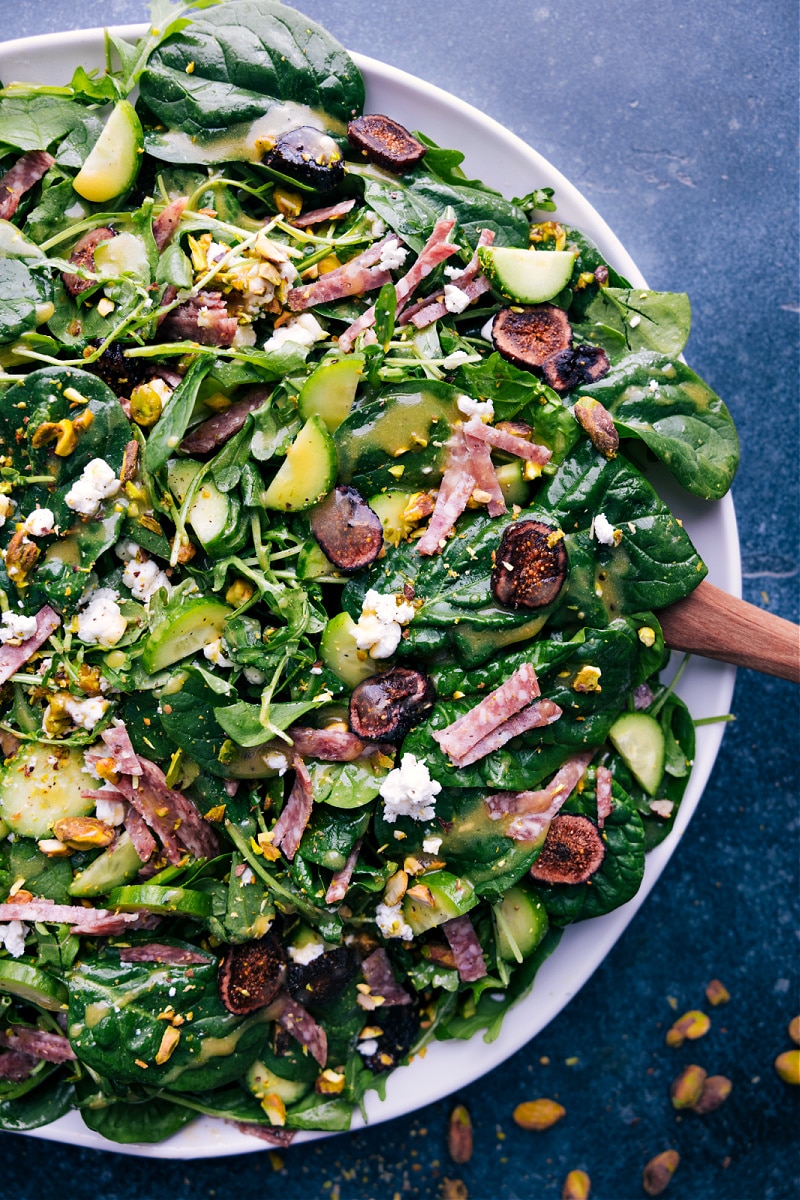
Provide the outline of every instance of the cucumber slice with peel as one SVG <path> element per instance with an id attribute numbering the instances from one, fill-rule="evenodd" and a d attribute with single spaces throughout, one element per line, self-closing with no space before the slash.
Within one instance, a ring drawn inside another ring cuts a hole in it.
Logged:
<path id="1" fill-rule="evenodd" d="M 335 445 L 322 418 L 314 414 L 307 420 L 287 452 L 285 460 L 262 497 L 264 507 L 281 511 L 299 511 L 307 509 L 318 503 L 335 486 L 338 468 L 338 458 Z"/>
<path id="2" fill-rule="evenodd" d="M 311 374 L 300 392 L 298 403 L 299 412 L 303 420 L 315 415 L 320 417 L 330 432 L 334 432 L 349 415 L 353 405 L 358 385 L 363 375 L 364 359 L 357 356 L 349 356 L 342 359 L 322 364 Z"/>
<path id="3" fill-rule="evenodd" d="M 417 877 L 414 887 L 407 892 L 403 900 L 403 917 L 416 936 L 468 911 L 478 903 L 472 883 L 466 878 L 456 876 L 444 870 L 435 870 Z"/>
<path id="4" fill-rule="evenodd" d="M 269 1095 L 276 1095 L 287 1105 L 294 1103 L 301 1098 L 310 1090 L 311 1085 L 308 1081 L 290 1080 L 278 1075 L 261 1061 L 256 1061 L 247 1072 L 246 1081 L 248 1087 L 257 1100 L 263 1100 Z"/>
<path id="5" fill-rule="evenodd" d="M 141 910 L 163 915 L 172 914 L 203 919 L 211 914 L 211 895 L 204 892 L 178 887 L 168 887 L 149 884 L 126 886 L 115 888 L 110 892 L 108 899 L 109 908 L 123 912 L 131 912 Z"/>
<path id="6" fill-rule="evenodd" d="M 378 673 L 386 665 L 375 661 L 367 652 L 358 649 L 353 633 L 355 623 L 347 612 L 341 612 L 329 620 L 322 635 L 320 646 L 320 655 L 323 662 L 342 682 L 353 688 L 365 679 Z"/>
<path id="7" fill-rule="evenodd" d="M 229 606 L 213 598 L 199 596 L 186 598 L 178 616 L 173 616 L 159 624 L 150 632 L 141 659 L 143 667 L 148 673 L 153 674 L 199 651 L 222 636 L 225 621 L 233 611 Z"/>
<path id="8" fill-rule="evenodd" d="M 205 550 L 212 554 L 232 554 L 246 542 L 248 526 L 242 519 L 242 505 L 236 492 L 222 493 L 211 478 L 207 476 L 199 484 L 190 505 L 186 518 Z M 167 463 L 168 486 L 178 501 L 182 505 L 195 478 L 204 465 L 192 459 L 174 459 Z"/>
<path id="9" fill-rule="evenodd" d="M 123 194 L 132 186 L 138 174 L 143 155 L 143 130 L 135 109 L 127 100 L 121 100 L 115 106 L 101 134 L 73 182 L 74 190 L 83 198 L 94 203 L 103 203 Z"/>
<path id="10" fill-rule="evenodd" d="M 32 1004 L 50 1011 L 59 1011 L 66 1008 L 69 998 L 68 988 L 60 981 L 30 964 L 20 960 L 0 960 L 0 992 L 12 995 L 26 1003 Z"/>
<path id="11" fill-rule="evenodd" d="M 506 961 L 522 961 L 531 954 L 547 932 L 549 922 L 546 910 L 540 899 L 529 891 L 520 887 L 512 887 L 494 908 L 497 927 L 497 940 L 500 957 Z"/>
<path id="12" fill-rule="evenodd" d="M 51 837 L 54 822 L 60 818 L 89 816 L 94 810 L 95 801 L 81 796 L 87 787 L 83 756 L 79 750 L 27 743 L 4 764 L 0 776 L 0 816 L 13 833 L 32 838 Z"/>
<path id="13" fill-rule="evenodd" d="M 665 751 L 665 739 L 661 727 L 655 718 L 645 712 L 630 712 L 622 715 L 611 727 L 608 737 L 637 781 L 649 795 L 656 795 L 664 773 Z"/>
<path id="14" fill-rule="evenodd" d="M 551 300 L 568 285 L 574 268 L 575 256 L 571 251 L 549 251 L 500 247 L 479 247 L 478 254 L 481 269 L 496 289 L 509 300 L 525 304 L 538 304 Z"/>
<path id="15" fill-rule="evenodd" d="M 125 829 L 113 846 L 106 849 L 92 861 L 86 869 L 76 874 L 69 889 L 69 894 L 80 899 L 105 895 L 112 889 L 124 885 L 134 879 L 143 864 L 131 840 L 129 833 Z"/>

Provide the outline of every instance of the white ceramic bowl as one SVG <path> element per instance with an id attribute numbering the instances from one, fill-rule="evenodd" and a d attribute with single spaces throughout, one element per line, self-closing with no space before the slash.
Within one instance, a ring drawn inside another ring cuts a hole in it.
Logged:
<path id="1" fill-rule="evenodd" d="M 366 1097 L 370 1124 L 404 1115 L 469 1084 L 515 1053 L 552 1020 L 579 990 L 620 937 L 655 884 L 676 847 L 700 799 L 718 753 L 724 725 L 716 724 L 698 729 L 696 764 L 671 835 L 648 856 L 645 878 L 637 897 L 611 914 L 567 929 L 557 950 L 539 971 L 532 992 L 511 1011 L 497 1040 L 487 1045 L 479 1035 L 468 1042 L 434 1043 L 423 1058 L 391 1075 L 383 1103 L 373 1092 Z M 578 190 L 530 146 L 473 107 L 418 78 L 364 56 L 353 55 L 367 82 L 367 111 L 385 112 L 412 129 L 420 129 L 442 146 L 458 148 L 467 154 L 463 169 L 510 196 L 525 194 L 535 187 L 554 187 L 559 219 L 577 227 L 594 240 L 607 260 L 636 286 L 646 286 L 645 280 L 616 236 Z M 257 1151 L 266 1145 L 219 1121 L 202 1117 L 166 1141 L 155 1145 L 117 1145 L 88 1130 L 77 1113 L 70 1114 L 31 1136 L 154 1158 L 199 1158 Z M 711 580 L 727 591 L 740 596 L 741 574 L 735 515 L 730 497 L 711 505 L 690 496 L 660 475 L 656 487 L 683 522 L 709 567 Z M 25 39 L 0 45 L 0 79 L 68 83 L 75 65 L 104 67 L 103 30 L 90 30 Z M 733 668 L 697 658 L 690 663 L 678 689 L 696 719 L 728 713 L 736 674 Z M 145 27 L 129 26 L 116 31 L 134 40 Z M 327 1135 L 300 1132 L 294 1144 Z M 352 1127 L 360 1128 L 364 1121 L 356 1114 Z"/>

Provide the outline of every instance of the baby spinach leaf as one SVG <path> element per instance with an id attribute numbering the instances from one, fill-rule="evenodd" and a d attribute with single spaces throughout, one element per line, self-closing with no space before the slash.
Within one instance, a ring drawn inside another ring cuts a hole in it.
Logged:
<path id="1" fill-rule="evenodd" d="M 286 1126 L 293 1129 L 322 1130 L 332 1132 L 340 1132 L 349 1130 L 352 1117 L 352 1108 L 349 1100 L 341 1098 L 327 1099 L 312 1093 L 287 1111 Z"/>
<path id="2" fill-rule="evenodd" d="M 14 1098 L 0 1099 L 0 1129 L 12 1132 L 22 1132 L 43 1127 L 63 1116 L 73 1107 L 75 1096 L 72 1082 L 56 1066 L 35 1077 L 34 1084 L 41 1080 L 36 1087 Z"/>
<path id="3" fill-rule="evenodd" d="M 420 198 L 433 209 L 437 217 L 441 216 L 446 208 L 451 208 L 458 222 L 459 230 L 470 247 L 475 248 L 482 230 L 492 230 L 495 235 L 495 245 L 528 247 L 529 223 L 524 213 L 512 203 L 494 191 L 461 184 L 447 183 L 423 172 L 414 176 L 410 189 L 416 199 Z"/>
<path id="4" fill-rule="evenodd" d="M 196 402 L 199 388 L 214 363 L 211 356 L 201 356 L 196 359 L 172 394 L 162 415 L 150 434 L 144 453 L 144 468 L 153 475 L 165 464 L 185 435 Z"/>
<path id="5" fill-rule="evenodd" d="M 122 1144 L 142 1143 L 149 1144 L 163 1141 L 195 1119 L 196 1114 L 193 1110 L 171 1102 L 161 1096 L 143 1094 L 139 1097 L 123 1100 L 117 1099 L 111 1100 L 103 1107 L 82 1106 L 79 1111 L 86 1126 L 108 1140 Z M 77 1092 L 80 1096 L 80 1084 Z"/>
<path id="6" fill-rule="evenodd" d="M 647 350 L 641 350 L 615 365 L 600 383 L 579 389 L 574 396 L 594 396 L 612 413 L 620 436 L 640 439 L 664 464 L 687 490 L 703 499 L 718 499 L 727 493 L 739 463 L 739 440 L 727 407 L 711 388 L 683 363 Z"/>
<path id="7" fill-rule="evenodd" d="M 215 709 L 218 705 L 218 696 L 202 679 L 195 675 L 189 678 L 181 690 L 170 696 L 167 706 L 160 705 L 159 719 L 162 729 L 176 746 L 183 750 L 190 758 L 212 774 L 224 776 L 227 770 L 218 760 L 225 738 L 215 716 Z"/>
<path id="8" fill-rule="evenodd" d="M 686 294 L 606 287 L 601 289 L 586 310 L 584 320 L 590 326 L 595 323 L 611 328 L 623 336 L 629 353 L 644 349 L 678 357 L 684 347 L 690 331 L 691 313 L 689 298 Z M 583 334 L 576 330 L 576 340 L 582 340 Z"/>
<path id="9" fill-rule="evenodd" d="M 0 98 L 0 143 L 23 151 L 46 150 L 83 122 L 86 115 L 86 109 L 80 104 L 68 98 L 49 95 L 33 95 L 29 96 L 7 96 Z"/>
<path id="10" fill-rule="evenodd" d="M 7 258 L 0 258 L 0 343 L 10 342 L 28 330 L 34 329 L 37 324 L 37 309 L 44 298 L 46 282 L 34 274 L 26 263 L 19 259 Z"/>
<path id="11" fill-rule="evenodd" d="M 369 822 L 370 812 L 362 809 L 333 809 L 319 805 L 315 807 L 302 839 L 300 850 L 304 859 L 333 871 L 341 870 L 356 842 L 364 833 Z"/>
<path id="12" fill-rule="evenodd" d="M 325 804 L 337 809 L 359 809 L 377 796 L 383 779 L 388 772 L 388 766 L 382 767 L 372 759 L 347 763 L 309 763 L 315 802 Z"/>
<path id="13" fill-rule="evenodd" d="M 545 474 L 552 473 L 578 439 L 579 428 L 573 416 L 552 390 L 530 371 L 523 371 L 494 353 L 477 363 L 460 367 L 458 378 L 472 397 L 492 400 L 496 422 L 518 419 L 531 424 L 533 431 L 533 440 L 548 447 L 554 455 L 544 469 Z"/>
<path id="14" fill-rule="evenodd" d="M 52 900 L 58 904 L 70 903 L 69 888 L 72 882 L 72 870 L 69 861 L 49 858 L 38 850 L 36 842 L 29 838 L 20 837 L 10 846 L 8 861 L 14 879 L 24 879 L 25 888 L 35 896 Z"/>
<path id="15" fill-rule="evenodd" d="M 308 124 L 319 111 L 344 124 L 363 108 L 364 88 L 362 77 L 347 52 L 320 26 L 290 8 L 270 0 L 242 0 L 205 13 L 153 51 L 140 80 L 141 97 L 147 109 L 168 129 L 177 129 L 196 137 L 228 129 L 232 125 L 255 121 L 273 107 L 275 99 L 308 107 Z M 188 62 L 195 64 L 191 75 L 185 71 Z"/>

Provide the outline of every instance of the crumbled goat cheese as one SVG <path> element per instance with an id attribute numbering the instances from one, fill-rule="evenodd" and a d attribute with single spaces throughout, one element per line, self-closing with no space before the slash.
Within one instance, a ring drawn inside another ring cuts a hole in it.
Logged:
<path id="1" fill-rule="evenodd" d="M 25 520 L 23 526 L 23 532 L 32 537 L 43 537 L 53 533 L 55 528 L 54 514 L 49 508 L 36 508 Z"/>
<path id="2" fill-rule="evenodd" d="M 97 819 L 111 826 L 118 826 L 124 823 L 125 817 L 125 804 L 120 800 L 113 799 L 110 794 L 108 799 L 99 797 L 96 801 L 96 815 Z"/>
<path id="3" fill-rule="evenodd" d="M 265 673 L 254 667 L 250 666 L 249 667 L 245 667 L 243 673 L 247 681 L 251 684 L 257 686 L 261 685 L 266 681 L 266 677 Z"/>
<path id="4" fill-rule="evenodd" d="M 464 272 L 464 266 L 459 264 L 460 265 L 446 265 L 443 270 L 446 277 L 452 279 L 460 275 Z"/>
<path id="5" fill-rule="evenodd" d="M 670 800 L 662 799 L 650 801 L 649 806 L 650 811 L 660 817 L 667 819 L 671 817 L 674 809 L 674 802 Z"/>
<path id="6" fill-rule="evenodd" d="M 386 226 L 383 220 L 379 216 L 369 211 L 366 215 L 368 223 L 370 227 L 371 233 L 374 239 L 379 239 L 386 233 Z"/>
<path id="7" fill-rule="evenodd" d="M 140 552 L 140 547 L 135 543 L 131 541 L 120 541 L 114 548 L 114 554 L 124 562 L 135 560 Z"/>
<path id="8" fill-rule="evenodd" d="M 214 665 L 218 666 L 225 669 L 231 669 L 235 664 L 226 657 L 223 650 L 222 639 L 219 637 L 204 646 L 203 651 L 204 657 Z"/>
<path id="9" fill-rule="evenodd" d="M 654 394 L 658 392 L 659 388 L 659 384 L 657 380 L 651 379 L 648 385 L 650 392 Z"/>
<path id="10" fill-rule="evenodd" d="M 85 516 L 93 516 L 97 514 L 103 500 L 115 496 L 118 492 L 121 485 L 109 464 L 103 459 L 95 458 L 86 465 L 80 477 L 66 494 L 65 499 L 67 506 L 74 511 Z"/>
<path id="11" fill-rule="evenodd" d="M 14 501 L 8 496 L 0 493 L 0 528 L 12 513 L 16 505 Z"/>
<path id="12" fill-rule="evenodd" d="M 280 263 L 278 267 L 281 277 L 289 283 L 294 282 L 298 276 L 298 272 L 294 265 L 288 260 L 285 262 Z"/>
<path id="13" fill-rule="evenodd" d="M 396 241 L 389 241 L 383 248 L 377 265 L 380 269 L 388 271 L 401 268 L 407 257 L 408 251 L 404 248 Z"/>
<path id="14" fill-rule="evenodd" d="M 593 537 L 602 545 L 615 546 L 614 528 L 607 519 L 604 513 L 599 513 L 595 515 L 592 526 Z"/>
<path id="15" fill-rule="evenodd" d="M 117 602 L 119 598 L 118 593 L 109 588 L 102 588 L 91 592 L 87 606 L 78 614 L 78 627 L 77 631 L 79 639 L 85 643 L 109 647 L 115 645 L 125 633 L 127 626 L 127 620 L 122 613 Z"/>
<path id="16" fill-rule="evenodd" d="M 290 945 L 287 950 L 288 955 L 292 962 L 301 965 L 307 965 L 323 954 L 325 949 L 323 941 L 312 940 L 300 946 Z"/>
<path id="17" fill-rule="evenodd" d="M 373 659 L 389 658 L 395 651 L 401 638 L 402 628 L 412 620 L 415 614 L 414 606 L 404 599 L 393 594 L 382 594 L 370 588 L 364 597 L 361 616 L 351 631 L 359 649 L 368 651 Z"/>
<path id="18" fill-rule="evenodd" d="M 398 816 L 408 816 L 417 821 L 429 821 L 435 816 L 435 796 L 441 791 L 442 785 L 431 778 L 427 765 L 409 752 L 403 755 L 400 767 L 392 770 L 384 780 L 380 789 L 380 794 L 384 801 L 384 819 L 389 823 L 395 823 Z"/>
<path id="19" fill-rule="evenodd" d="M 13 958 L 19 958 L 24 954 L 25 946 L 25 940 L 29 931 L 29 926 L 18 920 L 14 920 L 0 925 L 0 945 L 4 945 Z"/>
<path id="20" fill-rule="evenodd" d="M 413 941 L 413 931 L 403 918 L 401 905 L 390 906 L 385 904 L 379 904 L 376 909 L 376 922 L 381 933 L 387 938 L 399 938 L 405 941 Z"/>
<path id="21" fill-rule="evenodd" d="M 464 311 L 470 305 L 470 298 L 466 293 L 454 284 L 446 284 L 444 287 L 444 302 L 446 310 L 452 314 L 458 314 Z"/>
<path id="22" fill-rule="evenodd" d="M 469 361 L 470 355 L 466 352 L 462 350 L 456 350 L 445 357 L 442 361 L 442 365 L 445 370 L 453 370 Z"/>
<path id="23" fill-rule="evenodd" d="M 287 756 L 279 751 L 272 751 L 267 754 L 264 760 L 265 764 L 268 768 L 277 772 L 280 777 L 284 775 L 288 769 L 289 763 Z"/>
<path id="24" fill-rule="evenodd" d="M 432 837 L 423 839 L 422 848 L 424 853 L 436 855 L 439 851 L 443 840 L 441 837 Z"/>
<path id="25" fill-rule="evenodd" d="M 480 331 L 480 337 L 488 342 L 493 343 L 492 328 L 493 330 L 494 315 L 485 322 Z"/>
<path id="26" fill-rule="evenodd" d="M 170 586 L 167 576 L 157 565 L 153 560 L 134 560 L 127 562 L 123 576 L 123 583 L 128 587 L 135 598 L 145 602 L 149 601 L 158 590 L 163 587 L 169 590 Z"/>
<path id="27" fill-rule="evenodd" d="M 28 617 L 8 611 L 2 614 L 2 626 L 0 630 L 0 642 L 13 645 L 19 645 L 36 633 L 37 623 L 35 617 Z"/>
<path id="28" fill-rule="evenodd" d="M 374 1039 L 367 1039 L 359 1044 L 357 1048 L 359 1053 L 366 1057 L 370 1057 L 378 1051 L 378 1042 Z"/>
<path id="29" fill-rule="evenodd" d="M 245 885 L 252 884 L 255 880 L 255 874 L 249 866 L 246 866 L 240 878 L 240 882 Z"/>
<path id="30" fill-rule="evenodd" d="M 67 714 L 74 725 L 87 730 L 92 730 L 102 718 L 109 707 L 109 701 L 101 698 L 90 698 L 83 700 L 70 697 L 63 701 L 63 709 Z M 47 714 L 45 714 L 45 728 L 47 724 Z"/>
<path id="31" fill-rule="evenodd" d="M 490 422 L 494 417 L 494 410 L 492 400 L 480 401 L 476 400 L 464 394 L 458 396 L 457 401 L 457 406 L 460 412 L 469 418 L 476 417 L 485 422 Z"/>
<path id="32" fill-rule="evenodd" d="M 289 341 L 302 346 L 309 347 L 318 341 L 324 340 L 328 335 L 313 315 L 306 312 L 297 316 L 275 330 L 264 346 L 264 350 L 268 352 L 277 350 Z"/>

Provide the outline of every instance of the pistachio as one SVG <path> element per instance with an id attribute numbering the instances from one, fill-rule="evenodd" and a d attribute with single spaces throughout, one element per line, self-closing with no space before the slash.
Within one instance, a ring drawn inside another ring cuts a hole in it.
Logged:
<path id="1" fill-rule="evenodd" d="M 160 1045 L 155 1057 L 155 1061 L 157 1065 L 161 1065 L 168 1060 L 176 1048 L 181 1036 L 181 1030 L 169 1024 L 164 1030 Z"/>
<path id="2" fill-rule="evenodd" d="M 716 1110 L 726 1101 L 732 1089 L 732 1081 L 726 1077 L 721 1075 L 707 1077 L 704 1083 L 701 1095 L 697 1102 L 692 1106 L 692 1110 L 700 1115 L 705 1115 Z"/>
<path id="3" fill-rule="evenodd" d="M 670 1088 L 670 1095 L 673 1107 L 677 1109 L 694 1108 L 701 1098 L 708 1073 L 702 1067 L 692 1064 L 685 1068 L 673 1082 Z"/>
<path id="4" fill-rule="evenodd" d="M 441 1200 L 468 1200 L 468 1191 L 465 1184 L 460 1179 L 451 1179 L 444 1177 L 441 1187 Z"/>
<path id="5" fill-rule="evenodd" d="M 779 1076 L 785 1083 L 795 1085 L 800 1085 L 800 1050 L 791 1050 L 783 1053 L 776 1058 L 775 1063 L 775 1068 Z"/>
<path id="6" fill-rule="evenodd" d="M 691 1010 L 678 1019 L 673 1025 L 666 1035 L 666 1045 L 673 1047 L 679 1047 L 687 1040 L 695 1040 L 705 1035 L 710 1027 L 710 1019 L 706 1014 L 698 1010 Z"/>
<path id="7" fill-rule="evenodd" d="M 789 1023 L 788 1030 L 789 1035 L 792 1041 L 793 1041 L 800 1046 L 800 1016 L 797 1016 Z"/>
<path id="8" fill-rule="evenodd" d="M 34 450 L 55 442 L 54 453 L 60 457 L 67 457 L 74 451 L 77 445 L 77 437 L 72 420 L 64 418 L 56 422 L 43 422 L 34 432 L 31 439 L 31 444 Z"/>
<path id="9" fill-rule="evenodd" d="M 709 1003 L 715 1007 L 719 1005 L 728 1003 L 731 995 L 719 979 L 713 979 L 707 986 L 705 992 L 706 997 Z"/>
<path id="10" fill-rule="evenodd" d="M 70 847 L 61 842 L 57 838 L 51 839 L 42 839 L 37 842 L 37 846 L 39 851 L 49 858 L 66 858 L 71 856 L 73 851 Z"/>
<path id="11" fill-rule="evenodd" d="M 274 1093 L 270 1093 L 262 1098 L 260 1102 L 262 1109 L 266 1114 L 272 1126 L 284 1126 L 286 1121 L 286 1110 L 284 1102 L 281 1097 Z"/>
<path id="12" fill-rule="evenodd" d="M 417 903 L 429 908 L 433 909 L 435 906 L 433 895 L 430 889 L 425 884 L 418 884 L 408 890 L 406 894 Z"/>
<path id="13" fill-rule="evenodd" d="M 471 1117 L 465 1106 L 459 1104 L 451 1114 L 448 1129 L 448 1151 L 453 1162 L 460 1165 L 470 1161 L 473 1151 L 473 1141 Z"/>
<path id="14" fill-rule="evenodd" d="M 225 596 L 226 602 L 234 606 L 238 606 L 245 603 L 251 599 L 255 591 L 255 586 L 248 581 L 242 578 L 236 578 L 227 590 Z"/>
<path id="15" fill-rule="evenodd" d="M 12 537 L 8 545 L 5 555 L 6 572 L 11 580 L 18 588 L 24 586 L 28 575 L 35 565 L 40 555 L 40 549 L 26 535 L 23 529 L 19 529 Z"/>
<path id="16" fill-rule="evenodd" d="M 56 838 L 65 845 L 76 850 L 85 850 L 108 846 L 115 837 L 115 830 L 97 818 L 85 817 L 63 818 L 55 821 L 53 828 Z"/>
<path id="17" fill-rule="evenodd" d="M 299 216 L 302 210 L 302 197 L 297 193 L 282 187 L 278 187 L 274 189 L 272 198 L 278 210 L 284 217 L 293 218 Z"/>
<path id="18" fill-rule="evenodd" d="M 535 1100 L 521 1103 L 514 1109 L 513 1116 L 514 1122 L 524 1129 L 540 1132 L 551 1127 L 566 1115 L 566 1109 L 556 1101 L 546 1098 L 540 1098 Z"/>
<path id="19" fill-rule="evenodd" d="M 611 415 L 600 402 L 593 398 L 583 397 L 574 405 L 573 414 L 588 436 L 597 450 L 609 459 L 615 457 L 619 446 L 619 437 Z"/>
<path id="20" fill-rule="evenodd" d="M 148 428 L 154 425 L 160 418 L 166 396 L 171 395 L 171 390 L 160 380 L 152 380 L 133 387 L 130 398 L 130 417 L 139 427 Z M 161 387 L 154 386 L 158 383 Z"/>
<path id="21" fill-rule="evenodd" d="M 587 1173 L 581 1170 L 573 1170 L 567 1175 L 562 1188 L 561 1200 L 588 1200 L 590 1195 L 591 1181 Z"/>
<path id="22" fill-rule="evenodd" d="M 656 1156 L 647 1163 L 643 1172 L 643 1186 L 645 1193 L 649 1196 L 658 1196 L 665 1190 L 680 1162 L 680 1156 L 676 1150 L 667 1150 Z"/>
<path id="23" fill-rule="evenodd" d="M 343 1092 L 345 1085 L 345 1074 L 330 1069 L 325 1069 L 318 1077 L 315 1084 L 315 1089 L 318 1094 L 325 1095 L 334 1095 Z"/>
<path id="24" fill-rule="evenodd" d="M 407 873 L 403 870 L 399 870 L 388 879 L 385 891 L 383 903 L 389 906 L 394 906 L 398 904 L 405 894 L 408 886 L 409 878 Z"/>

